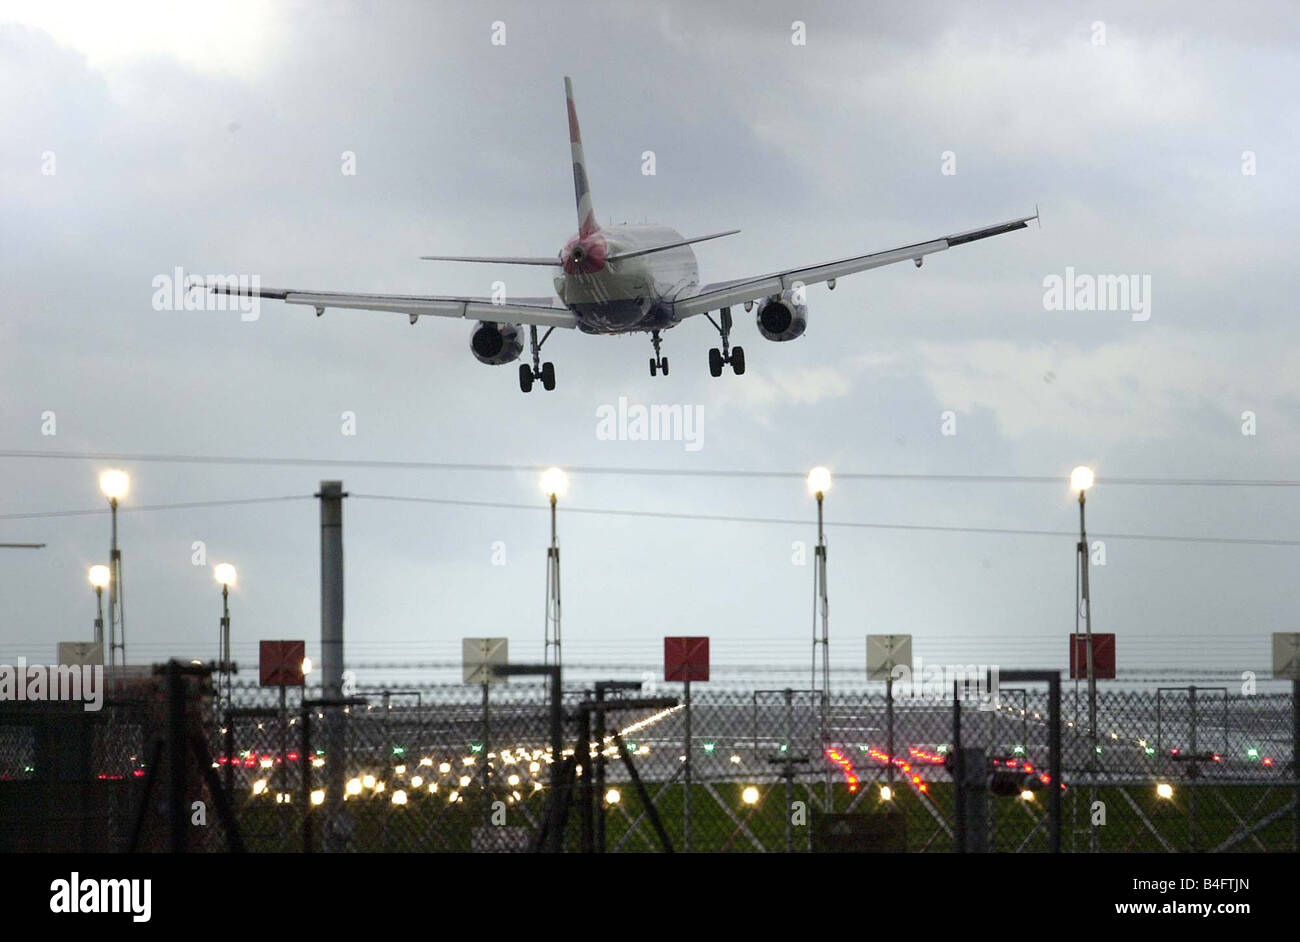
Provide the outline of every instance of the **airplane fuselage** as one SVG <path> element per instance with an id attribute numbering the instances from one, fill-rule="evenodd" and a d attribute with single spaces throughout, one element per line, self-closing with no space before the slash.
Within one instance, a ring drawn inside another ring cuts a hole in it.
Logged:
<path id="1" fill-rule="evenodd" d="M 610 334 L 665 329 L 677 323 L 672 304 L 674 298 L 688 293 L 700 283 L 696 257 L 690 246 L 682 246 L 610 262 L 612 256 L 681 241 L 683 237 L 672 228 L 656 225 L 624 225 L 598 229 L 586 235 L 573 235 L 560 253 L 561 271 L 553 278 L 557 296 L 578 318 L 580 331 L 591 334 Z"/>

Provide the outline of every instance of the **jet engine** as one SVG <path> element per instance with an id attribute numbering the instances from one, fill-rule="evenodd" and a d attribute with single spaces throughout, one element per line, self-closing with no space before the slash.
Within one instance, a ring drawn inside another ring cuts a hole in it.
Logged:
<path id="1" fill-rule="evenodd" d="M 472 332 L 470 345 L 472 353 L 479 362 L 490 365 L 501 365 L 511 363 L 519 357 L 523 348 L 523 339 L 518 325 L 479 321 Z"/>
<path id="2" fill-rule="evenodd" d="M 781 342 L 797 339 L 804 333 L 807 325 L 807 309 L 806 304 L 795 302 L 793 289 L 787 289 L 779 295 L 774 295 L 760 302 L 757 312 L 756 319 L 759 332 L 767 340 Z"/>

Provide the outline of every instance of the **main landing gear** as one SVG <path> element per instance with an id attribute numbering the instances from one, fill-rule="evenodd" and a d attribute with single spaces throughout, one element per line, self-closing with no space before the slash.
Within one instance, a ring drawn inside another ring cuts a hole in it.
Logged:
<path id="1" fill-rule="evenodd" d="M 540 379 L 545 390 L 550 391 L 555 388 L 555 371 L 552 362 L 540 363 L 540 352 L 542 346 L 555 327 L 548 328 L 539 342 L 536 325 L 529 325 L 531 356 L 532 364 L 519 364 L 519 378 L 521 390 L 526 393 L 531 392 L 535 379 Z"/>
<path id="2" fill-rule="evenodd" d="M 652 341 L 655 353 L 655 357 L 649 360 L 650 375 L 654 376 L 660 373 L 666 377 L 669 373 L 669 363 L 666 357 L 661 356 L 660 348 L 661 346 L 660 330 L 652 330 Z"/>
<path id="3" fill-rule="evenodd" d="M 713 348 L 709 349 L 709 369 L 712 376 L 717 378 L 721 375 L 726 364 L 730 364 L 736 376 L 743 375 L 745 371 L 745 354 L 742 346 L 730 347 L 729 336 L 733 323 L 729 306 L 719 310 L 720 323 L 715 321 L 709 314 L 705 315 L 719 332 L 721 339 L 721 349 Z"/>

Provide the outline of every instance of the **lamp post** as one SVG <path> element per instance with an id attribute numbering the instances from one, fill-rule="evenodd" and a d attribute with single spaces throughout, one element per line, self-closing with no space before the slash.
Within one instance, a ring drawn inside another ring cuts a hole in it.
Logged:
<path id="1" fill-rule="evenodd" d="M 94 633 L 93 640 L 101 649 L 102 654 L 104 620 L 103 615 L 103 589 L 111 583 L 111 573 L 109 567 L 101 564 L 96 564 L 89 567 L 89 581 L 95 590 L 97 606 L 96 617 L 94 623 Z"/>
<path id="2" fill-rule="evenodd" d="M 550 508 L 551 539 L 547 554 L 547 589 L 544 634 L 544 664 L 559 666 L 561 662 L 561 622 L 560 561 L 556 523 L 558 498 L 567 494 L 567 476 L 563 470 L 557 467 L 550 467 L 542 474 L 540 483 L 542 492 L 548 496 Z"/>
<path id="3" fill-rule="evenodd" d="M 235 567 L 227 562 L 214 566 L 214 577 L 221 586 L 223 613 L 219 624 L 220 628 L 218 668 L 220 673 L 219 682 L 224 688 L 225 710 L 227 714 L 231 704 L 231 665 L 230 642 L 230 618 L 228 600 L 230 587 L 236 583 L 237 575 Z"/>
<path id="4" fill-rule="evenodd" d="M 110 469 L 102 472 L 99 477 L 100 490 L 109 500 L 111 515 L 111 529 L 108 633 L 109 637 L 109 662 L 110 670 L 119 665 L 118 656 L 120 652 L 120 666 L 125 667 L 125 651 L 121 555 L 118 546 L 117 513 L 119 501 L 129 492 L 130 480 L 127 472 L 117 469 Z"/>
<path id="5" fill-rule="evenodd" d="M 1086 534 L 1085 513 L 1086 493 L 1094 484 L 1094 473 L 1090 467 L 1078 466 L 1072 470 L 1070 477 L 1070 489 L 1078 493 L 1080 537 L 1077 547 L 1081 597 L 1085 624 L 1085 667 L 1088 689 L 1088 718 L 1090 759 L 1089 768 L 1091 772 L 1090 807 L 1095 806 L 1096 796 L 1097 750 L 1098 746 L 1096 709 L 1097 705 L 1089 583 L 1089 555 Z M 1098 850 L 1099 838 L 1097 827 L 1094 822 L 1090 827 L 1090 848 L 1093 853 Z"/>
<path id="6" fill-rule="evenodd" d="M 829 696 L 829 649 L 828 626 L 827 551 L 824 533 L 824 496 L 831 486 L 831 474 L 827 468 L 818 465 L 808 473 L 806 482 L 809 492 L 815 496 L 817 504 L 817 544 L 815 553 L 812 667 L 812 690 L 818 689 L 817 678 L 817 659 L 820 646 L 822 675 L 819 722 L 820 748 L 824 756 L 827 738 L 827 716 Z M 826 812 L 832 811 L 831 777 L 828 770 L 826 781 Z"/>

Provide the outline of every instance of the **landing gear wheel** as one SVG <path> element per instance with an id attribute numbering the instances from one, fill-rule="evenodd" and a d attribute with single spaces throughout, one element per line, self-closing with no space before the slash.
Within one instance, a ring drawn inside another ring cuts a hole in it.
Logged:
<path id="1" fill-rule="evenodd" d="M 555 388 L 555 373 L 553 363 L 549 362 L 545 362 L 542 366 L 541 371 L 541 380 L 545 390 L 550 391 Z"/>
<path id="2" fill-rule="evenodd" d="M 723 370 L 724 364 L 723 358 L 720 350 L 716 348 L 711 348 L 708 355 L 709 363 L 709 371 L 711 375 L 716 378 L 721 376 Z"/>
<path id="3" fill-rule="evenodd" d="M 660 359 L 660 368 L 662 375 L 667 376 L 669 373 L 669 360 L 665 357 Z"/>
<path id="4" fill-rule="evenodd" d="M 745 370 L 745 356 L 743 347 L 737 346 L 732 349 L 730 359 L 734 374 L 738 376 L 744 374 Z"/>
<path id="5" fill-rule="evenodd" d="M 649 367 L 650 375 L 653 376 L 657 375 L 658 365 L 658 361 L 654 358 L 649 359 Z"/>
<path id="6" fill-rule="evenodd" d="M 521 391 L 527 393 L 531 391 L 534 379 L 533 372 L 530 366 L 526 364 L 521 364 L 519 368 L 519 380 Z"/>

